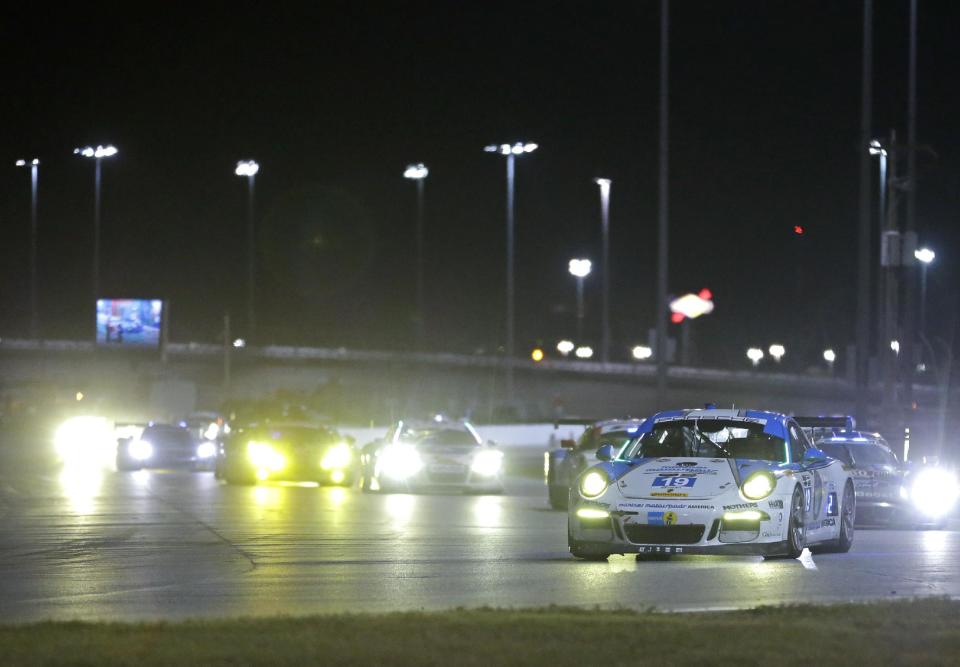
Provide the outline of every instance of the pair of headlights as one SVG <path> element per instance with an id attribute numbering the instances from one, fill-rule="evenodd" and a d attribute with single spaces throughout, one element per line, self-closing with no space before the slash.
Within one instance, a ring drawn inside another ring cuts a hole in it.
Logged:
<path id="1" fill-rule="evenodd" d="M 136 439 L 130 442 L 127 449 L 129 455 L 133 460 L 143 461 L 149 459 L 153 456 L 154 450 L 153 445 L 148 441 Z M 196 449 L 196 457 L 202 459 L 209 459 L 216 455 L 216 445 L 212 442 L 205 442 L 198 445 Z"/>
<path id="2" fill-rule="evenodd" d="M 741 492 L 746 499 L 754 501 L 763 499 L 770 495 L 776 487 L 776 482 L 773 475 L 765 471 L 758 471 L 749 476 L 743 483 L 741 487 Z M 605 473 L 599 470 L 591 470 L 580 479 L 580 494 L 586 498 L 594 498 L 602 494 L 609 485 L 609 480 Z"/>
<path id="3" fill-rule="evenodd" d="M 416 448 L 412 445 L 399 443 L 389 445 L 381 451 L 377 460 L 377 475 L 382 475 L 396 479 L 406 479 L 415 475 L 424 467 L 424 462 Z M 492 477 L 498 474 L 502 468 L 503 452 L 491 449 L 485 449 L 475 454 L 470 464 L 471 473 L 484 477 Z"/>

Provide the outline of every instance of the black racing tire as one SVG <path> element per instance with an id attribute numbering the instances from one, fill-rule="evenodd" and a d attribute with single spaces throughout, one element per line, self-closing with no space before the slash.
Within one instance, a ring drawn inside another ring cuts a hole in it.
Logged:
<path id="1" fill-rule="evenodd" d="M 840 525 L 840 533 L 837 539 L 810 549 L 814 553 L 847 553 L 852 546 L 854 538 L 856 514 L 856 505 L 854 489 L 852 483 L 848 482 L 845 487 L 839 513 Z"/>
<path id="2" fill-rule="evenodd" d="M 806 530 L 804 522 L 804 495 L 801 487 L 797 485 L 794 490 L 791 500 L 787 534 L 787 540 L 781 543 L 782 552 L 763 556 L 766 560 L 785 559 L 796 559 L 802 554 L 806 541 Z"/>
<path id="3" fill-rule="evenodd" d="M 568 507 L 569 490 L 565 487 L 554 484 L 551 480 L 548 484 L 548 495 L 550 507 L 556 510 L 566 510 Z"/>

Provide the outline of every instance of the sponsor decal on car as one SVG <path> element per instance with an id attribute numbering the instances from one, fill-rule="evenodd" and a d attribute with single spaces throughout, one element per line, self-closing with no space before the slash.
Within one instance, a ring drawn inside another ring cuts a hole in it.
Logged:
<path id="1" fill-rule="evenodd" d="M 658 487 L 693 487 L 698 479 L 694 476 L 687 477 L 671 475 L 658 475 L 653 481 L 653 486 Z"/>
<path id="2" fill-rule="evenodd" d="M 687 497 L 689 494 L 680 492 L 672 491 L 668 491 L 666 492 L 651 492 L 650 496 L 657 497 Z"/>
<path id="3" fill-rule="evenodd" d="M 728 511 L 745 510 L 754 509 L 758 508 L 758 504 L 754 502 L 745 503 L 726 505 L 722 507 L 723 510 Z"/>
<path id="4" fill-rule="evenodd" d="M 664 473 L 681 473 L 686 476 L 707 475 L 714 475 L 718 473 L 716 469 L 700 466 L 691 467 L 680 464 L 657 466 L 648 470 L 643 470 L 647 474 L 654 474 L 661 475 Z"/>
<path id="5" fill-rule="evenodd" d="M 666 526 L 675 525 L 677 521 L 677 514 L 672 511 L 667 511 L 665 512 L 648 512 L 647 517 L 647 523 L 650 525 L 661 525 Z"/>
<path id="6" fill-rule="evenodd" d="M 836 524 L 836 519 L 834 518 L 824 518 L 821 523 L 821 527 L 835 526 Z"/>
<path id="7" fill-rule="evenodd" d="M 827 499 L 826 512 L 827 516 L 838 516 L 839 510 L 837 499 L 837 495 L 834 491 L 827 494 Z"/>
<path id="8" fill-rule="evenodd" d="M 646 502 L 640 502 L 634 503 L 630 502 L 628 503 L 620 503 L 617 509 L 624 510 L 640 509 L 661 510 L 677 509 L 684 510 L 704 510 L 711 511 L 715 510 L 715 506 L 703 504 L 670 503 L 658 502 L 654 503 Z"/>
<path id="9" fill-rule="evenodd" d="M 637 549 L 639 553 L 651 553 L 674 554 L 679 554 L 683 553 L 683 547 L 661 546 L 642 546 Z"/>
<path id="10" fill-rule="evenodd" d="M 774 509 L 783 509 L 784 505 L 782 498 L 775 500 L 771 500 L 767 503 L 769 508 Z"/>

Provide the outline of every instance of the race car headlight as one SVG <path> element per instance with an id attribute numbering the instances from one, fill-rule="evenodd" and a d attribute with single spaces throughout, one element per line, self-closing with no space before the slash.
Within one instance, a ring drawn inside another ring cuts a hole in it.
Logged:
<path id="1" fill-rule="evenodd" d="M 471 471 L 476 474 L 482 476 L 493 476 L 499 473 L 502 465 L 503 453 L 499 451 L 489 450 L 485 450 L 477 453 L 471 464 Z"/>
<path id="2" fill-rule="evenodd" d="M 915 507 L 923 514 L 932 517 L 943 517 L 952 510 L 960 495 L 960 485 L 955 475 L 945 470 L 939 469 L 921 470 L 916 476 L 909 490 L 909 495 Z"/>
<path id="3" fill-rule="evenodd" d="M 323 470 L 341 469 L 345 468 L 349 465 L 352 458 L 352 450 L 346 443 L 338 443 L 328 448 L 325 452 L 321 460 L 320 465 Z"/>
<path id="4" fill-rule="evenodd" d="M 252 464 L 260 469 L 268 471 L 278 471 L 282 469 L 286 466 L 286 458 L 269 444 L 252 441 L 248 443 L 248 456 Z"/>
<path id="5" fill-rule="evenodd" d="M 605 474 L 595 470 L 589 472 L 581 479 L 580 486 L 580 494 L 587 498 L 593 498 L 602 494 L 606 489 L 608 485 L 608 480 Z"/>
<path id="6" fill-rule="evenodd" d="M 151 443 L 147 441 L 138 439 L 130 442 L 128 446 L 128 452 L 131 458 L 141 461 L 148 459 L 153 455 L 153 447 Z"/>
<path id="7" fill-rule="evenodd" d="M 216 445 L 212 442 L 205 442 L 198 445 L 196 452 L 197 457 L 201 459 L 207 459 L 216 455 Z"/>
<path id="8" fill-rule="evenodd" d="M 204 431 L 203 436 L 206 440 L 216 440 L 219 435 L 220 431 L 219 425 L 215 422 L 211 422 Z"/>
<path id="9" fill-rule="evenodd" d="M 85 463 L 107 459 L 115 455 L 117 446 L 112 423 L 105 418 L 93 416 L 76 416 L 65 420 L 58 428 L 54 437 L 54 447 L 60 458 L 69 462 Z"/>
<path id="10" fill-rule="evenodd" d="M 419 453 L 413 445 L 399 444 L 392 444 L 384 448 L 379 455 L 377 466 L 380 474 L 397 479 L 405 479 L 414 475 L 422 469 L 423 463 Z"/>
<path id="11" fill-rule="evenodd" d="M 746 499 L 755 501 L 765 498 L 771 494 L 776 487 L 776 483 L 772 475 L 766 472 L 760 471 L 749 476 L 742 485 L 741 490 L 742 494 Z"/>

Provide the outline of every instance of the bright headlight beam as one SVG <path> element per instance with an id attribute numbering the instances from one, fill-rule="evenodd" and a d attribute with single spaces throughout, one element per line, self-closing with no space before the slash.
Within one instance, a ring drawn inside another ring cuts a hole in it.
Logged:
<path id="1" fill-rule="evenodd" d="M 132 459 L 142 461 L 148 459 L 153 456 L 153 447 L 151 443 L 147 441 L 138 439 L 130 442 L 128 446 L 128 452 Z"/>
<path id="2" fill-rule="evenodd" d="M 500 470 L 502 465 L 503 453 L 499 451 L 491 450 L 485 450 L 477 453 L 471 464 L 471 471 L 479 475 L 489 477 L 497 474 Z"/>
<path id="3" fill-rule="evenodd" d="M 206 459 L 215 456 L 216 452 L 216 445 L 212 442 L 205 442 L 198 445 L 197 450 L 197 457 L 202 459 Z"/>
<path id="4" fill-rule="evenodd" d="M 577 517 L 585 519 L 600 519 L 609 518 L 610 514 L 609 511 L 592 508 L 579 508 L 576 512 Z"/>
<path id="5" fill-rule="evenodd" d="M 421 470 L 423 463 L 418 451 L 411 445 L 399 443 L 387 446 L 381 452 L 378 458 L 377 465 L 378 473 L 391 478 L 403 480 L 413 476 Z"/>
<path id="6" fill-rule="evenodd" d="M 589 498 L 593 498 L 598 496 L 606 490 L 608 483 L 606 476 L 599 472 L 595 471 L 591 471 L 584 476 L 580 483 L 580 491 L 583 496 Z"/>
<path id="7" fill-rule="evenodd" d="M 944 516 L 953 510 L 960 495 L 960 484 L 954 474 L 942 469 L 926 469 L 917 473 L 909 492 L 909 496 L 916 509 L 927 516 L 937 518 Z"/>
<path id="8" fill-rule="evenodd" d="M 749 500 L 760 500 L 770 495 L 774 490 L 776 485 L 771 475 L 763 472 L 758 472 L 750 476 L 743 484 L 741 489 L 743 496 Z"/>
<path id="9" fill-rule="evenodd" d="M 352 456 L 352 452 L 349 446 L 344 443 L 338 443 L 328 448 L 322 457 L 320 465 L 323 470 L 342 469 L 347 467 L 350 463 Z"/>

